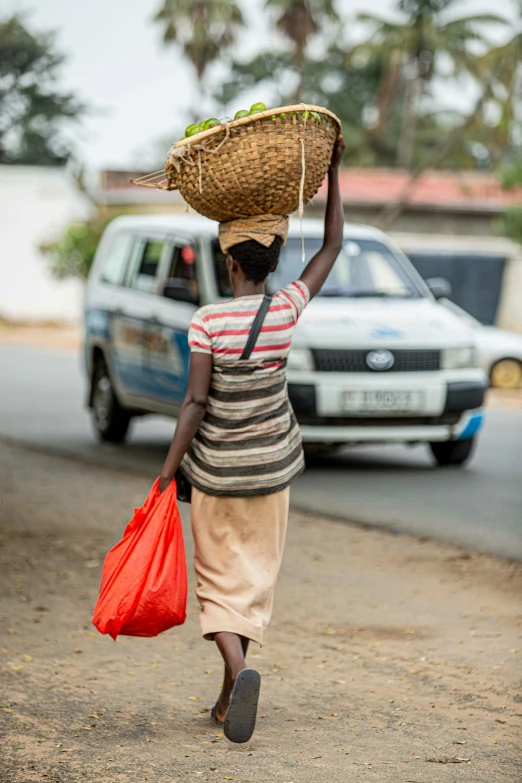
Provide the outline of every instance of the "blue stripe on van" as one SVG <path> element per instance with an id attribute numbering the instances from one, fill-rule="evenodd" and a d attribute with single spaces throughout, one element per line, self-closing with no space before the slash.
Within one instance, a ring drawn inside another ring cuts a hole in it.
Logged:
<path id="1" fill-rule="evenodd" d="M 482 427 L 485 419 L 484 413 L 481 411 L 471 415 L 462 433 L 458 436 L 457 440 L 468 439 L 472 438 L 476 434 L 477 434 Z"/>

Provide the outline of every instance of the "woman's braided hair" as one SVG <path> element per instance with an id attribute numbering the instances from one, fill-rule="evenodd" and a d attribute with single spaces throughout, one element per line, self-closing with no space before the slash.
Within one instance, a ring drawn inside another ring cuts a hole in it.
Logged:
<path id="1" fill-rule="evenodd" d="M 264 282 L 270 273 L 276 268 L 279 258 L 282 243 L 282 239 L 276 236 L 270 246 L 266 247 L 260 243 L 254 240 L 249 240 L 236 244 L 228 250 L 233 259 L 238 262 L 246 278 L 250 281 L 256 284 Z"/>

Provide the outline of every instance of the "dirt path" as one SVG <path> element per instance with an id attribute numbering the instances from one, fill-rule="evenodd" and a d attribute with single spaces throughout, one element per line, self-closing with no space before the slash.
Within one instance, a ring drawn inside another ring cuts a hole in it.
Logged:
<path id="1" fill-rule="evenodd" d="M 248 747 L 232 747 L 208 720 L 221 680 L 221 667 L 213 645 L 200 639 L 192 582 L 188 623 L 153 640 L 123 638 L 116 643 L 97 634 L 89 624 L 104 554 L 120 535 L 134 505 L 140 504 L 148 489 L 148 479 L 77 464 L 16 448 L 0 450 L 0 663 L 0 720 L 4 746 L 0 768 L 1 783 L 61 782 L 124 783 L 233 780 L 242 783 L 455 783 L 521 783 L 522 769 L 520 748 L 522 657 L 522 567 L 431 543 L 293 513 L 272 628 L 266 648 L 254 650 L 249 662 L 263 673 L 262 699 L 257 731 Z M 429 759 L 461 759 L 443 764 Z"/>

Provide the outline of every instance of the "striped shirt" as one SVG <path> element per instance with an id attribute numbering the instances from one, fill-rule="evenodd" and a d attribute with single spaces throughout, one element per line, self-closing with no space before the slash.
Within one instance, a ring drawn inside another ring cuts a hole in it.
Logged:
<path id="1" fill-rule="evenodd" d="M 286 375 L 286 364 L 293 334 L 299 318 L 310 298 L 309 290 L 301 280 L 278 292 L 273 298 L 249 361 L 240 359 L 256 314 L 262 302 L 262 295 L 240 297 L 228 302 L 205 306 L 194 314 L 189 333 L 189 344 L 192 351 L 212 354 L 213 366 L 206 415 L 182 463 L 183 470 L 195 487 L 206 494 L 241 496 L 273 493 L 283 490 L 305 467 L 299 428 L 288 398 Z"/>

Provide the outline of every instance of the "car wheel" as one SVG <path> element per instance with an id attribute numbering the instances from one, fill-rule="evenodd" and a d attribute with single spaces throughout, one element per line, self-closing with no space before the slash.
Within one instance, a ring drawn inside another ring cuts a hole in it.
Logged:
<path id="1" fill-rule="evenodd" d="M 490 380 L 493 387 L 505 390 L 513 390 L 522 387 L 522 363 L 515 359 L 506 358 L 500 360 L 492 367 L 490 375 Z"/>
<path id="2" fill-rule="evenodd" d="M 103 442 L 120 443 L 124 441 L 127 434 L 132 416 L 131 412 L 121 406 L 118 400 L 104 359 L 98 358 L 94 367 L 92 383 L 92 408 L 94 425 L 97 433 Z"/>
<path id="3" fill-rule="evenodd" d="M 436 461 L 439 466 L 457 466 L 462 465 L 471 457 L 475 443 L 475 437 L 455 441 L 433 442 L 429 444 L 433 455 Z"/>

